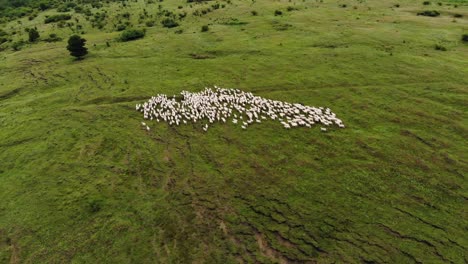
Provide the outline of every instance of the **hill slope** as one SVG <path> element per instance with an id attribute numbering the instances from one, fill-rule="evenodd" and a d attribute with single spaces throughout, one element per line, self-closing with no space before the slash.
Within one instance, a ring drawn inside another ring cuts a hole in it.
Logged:
<path id="1" fill-rule="evenodd" d="M 336 263 L 463 263 L 467 261 L 467 130 L 468 46 L 460 40 L 468 25 L 468 7 L 459 1 L 457 8 L 452 1 L 426 6 L 420 1 L 240 1 L 234 0 L 215 10 L 213 2 L 197 4 L 184 1 L 103 3 L 102 7 L 83 6 L 92 16 L 70 10 L 72 25 L 44 24 L 45 17 L 60 13 L 55 8 L 38 13 L 30 20 L 26 17 L 2 25 L 9 39 L 0 55 L 0 263 L 223 263 L 298 263 L 303 262 Z M 204 133 L 199 124 L 176 127 L 153 123 L 150 133 L 141 128 L 142 115 L 135 111 L 135 105 L 158 93 L 175 94 L 183 90 L 198 91 L 213 85 L 242 89 L 272 99 L 329 107 L 343 120 L 348 128 L 321 133 L 320 128 L 284 130 L 278 123 L 268 122 L 253 126 L 245 131 L 232 124 L 216 125 Z M 73 33 L 84 33 L 90 53 L 84 60 L 75 61 L 67 54 L 65 41 Z M 11 44 L 28 37 L 25 28 L 37 27 L 42 39 L 54 33 L 64 41 L 23 44 L 20 51 L 11 51 Z M 119 42 L 116 28 L 121 25 L 147 29 L 145 38 L 130 42 Z M 173 28 L 162 28 L 161 21 L 167 16 L 160 10 L 169 10 L 180 26 Z M 440 17 L 416 16 L 424 10 L 439 10 Z M 200 32 L 203 25 L 209 25 L 209 32 Z M 155 21 L 155 26 L 146 27 L 147 21 Z M 435 45 L 443 46 L 447 51 L 436 50 Z"/>

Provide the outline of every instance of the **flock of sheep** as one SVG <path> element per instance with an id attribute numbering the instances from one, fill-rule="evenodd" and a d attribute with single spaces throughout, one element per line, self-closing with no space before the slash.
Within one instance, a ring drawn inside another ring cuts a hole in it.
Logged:
<path id="1" fill-rule="evenodd" d="M 229 121 L 235 124 L 238 124 L 244 129 L 253 124 L 261 122 L 268 119 L 277 120 L 287 129 L 301 126 L 310 128 L 313 125 L 319 123 L 326 126 L 335 124 L 341 128 L 345 127 L 342 121 L 328 108 L 307 106 L 300 104 L 295 104 L 263 98 L 248 92 L 244 92 L 238 89 L 226 89 L 215 86 L 214 89 L 209 88 L 197 93 L 193 93 L 186 91 L 181 92 L 182 97 L 177 98 L 174 96 L 171 98 L 164 95 L 158 95 L 153 97 L 143 104 L 136 104 L 136 110 L 143 113 L 145 119 L 160 121 L 164 121 L 172 125 L 179 125 L 191 122 L 195 123 L 199 121 L 203 123 L 203 130 L 207 131 L 210 124 L 217 122 L 221 122 L 225 123 Z M 150 127 L 142 121 L 142 125 L 149 131 Z M 322 127 L 321 130 L 326 132 L 326 128 Z"/>

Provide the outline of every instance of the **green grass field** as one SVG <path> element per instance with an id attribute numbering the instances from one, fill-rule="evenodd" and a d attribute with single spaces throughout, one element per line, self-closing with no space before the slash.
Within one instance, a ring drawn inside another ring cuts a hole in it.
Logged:
<path id="1" fill-rule="evenodd" d="M 65 48 L 72 30 L 44 23 L 45 16 L 58 13 L 53 10 L 44 11 L 31 21 L 25 18 L 0 25 L 6 31 L 18 31 L 13 40 L 28 39 L 23 28 L 36 26 L 42 38 L 53 32 L 64 38 L 62 42 L 29 44 L 16 52 L 8 48 L 0 53 L 0 263 L 468 263 L 468 144 L 468 44 L 461 42 L 461 35 L 468 33 L 468 2 L 460 0 L 426 6 L 420 1 L 353 1 L 349 0 L 301 1 L 232 0 L 231 4 L 200 17 L 192 15 L 193 10 L 214 4 L 189 4 L 182 0 L 148 4 L 140 0 L 123 8 L 117 3 L 103 4 L 110 21 L 117 21 L 113 14 L 130 11 L 132 24 L 139 29 L 138 16 L 144 8 L 153 15 L 161 4 L 164 9 L 189 13 L 176 29 L 163 28 L 156 16 L 156 26 L 147 28 L 145 39 L 121 43 L 110 22 L 101 30 L 92 27 L 83 15 L 69 12 L 82 23 L 89 54 L 82 60 L 74 60 Z M 150 122 L 150 133 L 141 128 L 142 114 L 135 111 L 135 105 L 159 93 L 176 94 L 184 90 L 197 91 L 213 85 L 244 90 L 268 98 L 331 108 L 346 125 L 345 129 L 332 128 L 324 134 L 319 127 L 285 130 L 278 122 L 266 122 L 244 130 L 233 124 L 216 124 L 205 133 L 199 124 L 171 127 L 163 123 Z M 423 10 L 439 10 L 441 17 L 428 17 L 415 15 Z M 443 45 L 448 51 L 435 50 L 434 45 Z M 209 25 L 209 32 L 201 32 L 202 25 Z M 281 10 L 283 15 L 275 17 L 274 10 Z M 289 5 L 298 10 L 287 11 Z"/>

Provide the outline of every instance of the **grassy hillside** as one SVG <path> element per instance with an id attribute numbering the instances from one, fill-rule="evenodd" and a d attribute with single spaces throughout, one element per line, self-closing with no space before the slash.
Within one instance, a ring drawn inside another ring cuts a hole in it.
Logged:
<path id="1" fill-rule="evenodd" d="M 105 3 L 99 8 L 84 5 L 94 15 L 108 11 L 101 28 L 83 14 L 70 10 L 72 25 L 44 24 L 45 17 L 59 13 L 54 8 L 39 13 L 31 20 L 27 17 L 0 25 L 9 37 L 0 56 L 0 263 L 358 263 L 464 263 L 468 262 L 467 157 L 468 45 L 460 39 L 468 30 L 468 7 L 465 1 L 445 1 L 423 5 L 422 1 L 353 1 L 349 0 L 301 1 L 241 1 L 219 2 L 225 6 L 200 16 L 193 15 L 194 11 L 210 8 L 214 1 L 199 4 L 167 0 L 162 2 Z M 135 111 L 135 105 L 158 93 L 175 94 L 183 90 L 196 91 L 212 85 L 242 89 L 267 98 L 330 107 L 348 127 L 321 132 L 319 127 L 286 130 L 277 122 L 266 122 L 243 130 L 234 124 L 216 124 L 205 133 L 199 124 L 171 127 L 162 123 L 152 123 L 150 133 L 141 128 L 142 115 Z M 68 36 L 82 32 L 90 52 L 83 60 L 74 60 L 65 49 Z M 56 42 L 25 43 L 19 51 L 12 51 L 11 44 L 28 38 L 24 28 L 37 28 L 43 40 L 53 33 L 64 40 Z M 117 41 L 119 20 L 135 28 L 147 28 L 144 39 L 127 42 Z M 162 28 L 160 10 L 187 14 L 175 28 Z M 439 17 L 417 16 L 424 10 L 438 10 Z M 209 25 L 209 32 L 200 32 L 203 25 Z M 155 26 L 146 27 L 147 20 L 155 21 Z M 119 16 L 127 12 L 131 15 L 128 20 Z M 145 10 L 149 14 L 143 19 L 138 18 Z"/>

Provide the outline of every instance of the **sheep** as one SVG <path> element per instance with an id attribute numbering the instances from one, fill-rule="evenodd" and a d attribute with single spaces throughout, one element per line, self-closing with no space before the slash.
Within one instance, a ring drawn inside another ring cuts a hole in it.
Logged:
<path id="1" fill-rule="evenodd" d="M 208 128 L 208 123 L 221 122 L 225 123 L 228 119 L 232 119 L 232 124 L 240 124 L 244 130 L 252 123 L 262 123 L 262 120 L 277 120 L 287 129 L 294 127 L 305 127 L 309 128 L 316 123 L 320 123 L 325 126 L 336 125 L 340 128 L 345 128 L 343 123 L 330 108 L 308 106 L 301 104 L 292 104 L 260 97 L 248 92 L 244 92 L 238 89 L 226 89 L 215 86 L 214 89 L 209 88 L 197 93 L 193 93 L 186 91 L 181 92 L 182 100 L 176 100 L 175 95 L 171 97 L 159 94 L 150 98 L 147 102 L 135 106 L 136 110 L 143 113 L 144 119 L 155 120 L 158 122 L 161 120 L 176 126 L 190 122 L 196 123 L 202 121 L 207 123 L 202 127 L 205 132 Z M 145 122 L 141 122 L 143 126 L 147 126 Z M 327 131 L 322 126 L 321 131 Z"/>

